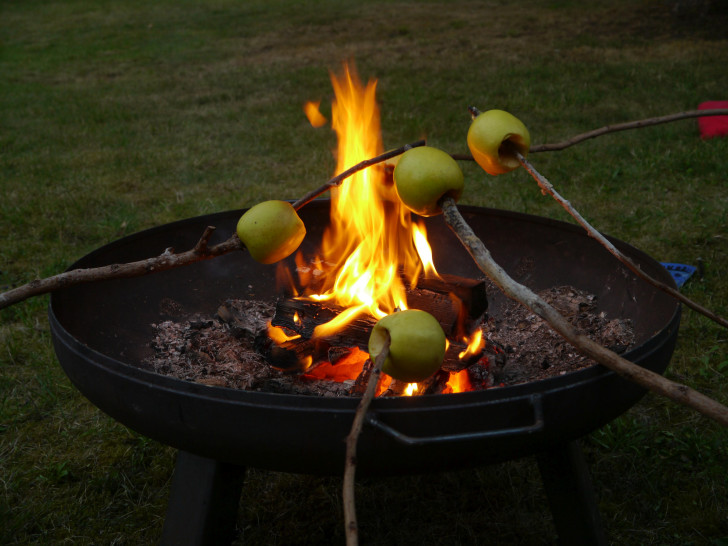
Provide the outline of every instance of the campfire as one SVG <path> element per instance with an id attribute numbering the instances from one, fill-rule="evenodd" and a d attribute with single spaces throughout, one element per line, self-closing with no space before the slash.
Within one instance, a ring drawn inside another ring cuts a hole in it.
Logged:
<path id="1" fill-rule="evenodd" d="M 435 313 L 445 332 L 450 334 L 449 363 L 453 367 L 458 358 L 469 361 L 485 347 L 480 331 L 469 337 L 466 332 L 483 313 L 487 304 L 483 284 L 463 279 L 442 279 L 435 269 L 424 223 L 416 220 L 395 194 L 390 168 L 368 168 L 355 174 L 331 193 L 330 222 L 323 238 L 319 256 L 296 255 L 296 280 L 283 288 L 293 297 L 279 301 L 270 328 L 271 338 L 298 366 L 307 377 L 341 382 L 362 379 L 369 356 L 366 352 L 369 333 L 376 321 L 398 310 L 417 308 Z M 331 75 L 336 98 L 332 106 L 332 127 L 338 136 L 337 175 L 351 166 L 383 152 L 379 111 L 375 96 L 376 80 L 363 85 L 355 71 L 347 65 L 339 76 Z M 427 385 L 407 384 L 393 387 L 396 392 L 410 395 L 427 391 Z M 315 115 L 314 104 L 305 106 L 313 124 L 321 125 L 322 114 Z M 285 265 L 281 264 L 278 278 L 294 281 Z M 391 378 L 381 385 L 382 393 L 391 386 Z M 468 382 L 452 380 L 459 389 Z"/>
<path id="2" fill-rule="evenodd" d="M 268 266 L 256 262 L 244 253 L 232 253 L 217 259 L 142 277 L 76 285 L 52 295 L 50 315 L 54 344 L 63 368 L 80 391 L 103 411 L 136 431 L 180 450 L 165 526 L 165 535 L 189 535 L 200 513 L 210 518 L 235 509 L 243 478 L 226 480 L 222 489 L 200 481 L 200 476 L 240 476 L 229 468 L 251 467 L 288 472 L 341 475 L 345 461 L 345 443 L 360 397 L 351 395 L 357 380 L 310 379 L 299 369 L 287 373 L 273 367 L 256 345 L 256 340 L 278 347 L 268 336 L 268 325 L 280 304 L 310 306 L 310 301 L 281 296 Z M 489 388 L 471 384 L 472 392 L 425 396 L 378 396 L 373 402 L 356 451 L 358 474 L 380 476 L 460 469 L 541 453 L 546 445 L 556 447 L 545 456 L 559 469 L 574 458 L 571 442 L 620 415 L 644 394 L 644 389 L 584 360 L 579 370 L 564 367 L 575 351 L 558 337 L 545 338 L 548 326 L 484 281 L 488 297 L 485 318 L 478 325 L 488 346 L 502 345 L 503 353 L 489 354 L 490 370 L 500 370 L 497 384 Z M 606 252 L 595 252 L 594 242 L 574 226 L 523 214 L 462 206 L 462 210 L 475 230 L 483 235 L 509 271 L 520 279 L 539 279 L 534 287 L 584 331 L 608 317 L 619 317 L 633 326 L 634 344 L 623 354 L 646 368 L 661 372 L 666 368 L 678 333 L 679 305 L 627 275 Z M 241 211 L 231 211 L 167 225 L 116 241 L 79 260 L 74 266 L 88 268 L 130 259 L 140 259 L 169 244 L 183 248 L 193 244 L 207 224 L 233 225 Z M 467 291 L 481 281 L 469 255 L 459 248 L 440 218 L 426 218 L 425 222 L 435 264 L 441 263 L 441 278 L 472 279 Z M 567 481 L 587 485 L 563 493 L 564 476 L 542 465 L 549 496 L 554 495 L 556 526 L 566 536 L 579 526 L 584 512 L 594 505 L 582 502 L 589 480 Z M 312 202 L 301 214 L 309 232 L 302 248 L 304 255 L 316 255 L 328 222 L 329 201 Z M 619 246 L 653 275 L 669 275 L 657 262 L 621 242 Z M 581 267 L 573 267 L 573 255 L 584 256 Z M 342 365 L 331 350 L 330 367 Z M 230 531 L 233 520 L 226 520 L 218 528 Z M 474 315 L 483 304 L 473 297 Z M 200 508 L 189 499 L 200 499 L 208 508 Z"/>
<path id="3" fill-rule="evenodd" d="M 446 354 L 440 370 L 421 383 L 406 383 L 386 376 L 379 386 L 378 395 L 412 395 L 458 393 L 538 379 L 582 368 L 592 362 L 569 349 L 538 318 L 513 304 L 503 309 L 510 319 L 504 322 L 488 314 L 488 292 L 498 292 L 486 278 L 438 273 L 424 218 L 414 216 L 403 204 L 395 192 L 390 163 L 359 171 L 331 191 L 329 219 L 319 244 L 310 252 L 299 251 L 293 260 L 279 261 L 276 271 L 277 301 L 228 300 L 218 309 L 215 317 L 197 317 L 184 323 L 169 321 L 156 324 L 155 357 L 146 362 L 152 370 L 207 384 L 277 392 L 329 395 L 361 395 L 372 368 L 367 342 L 376 321 L 396 311 L 421 308 L 434 316 L 447 336 Z M 335 94 L 331 125 L 338 137 L 337 174 L 383 151 L 378 106 L 375 99 L 376 80 L 363 85 L 353 68 L 346 66 L 340 75 L 331 75 Z M 630 321 L 598 315 L 594 296 L 568 286 L 548 288 L 542 296 L 567 310 L 586 332 L 608 346 L 626 350 L 635 341 Z M 313 126 L 320 127 L 327 122 L 314 102 L 303 107 Z M 245 335 L 229 335 L 231 330 Z M 508 364 L 519 361 L 520 368 Z"/>

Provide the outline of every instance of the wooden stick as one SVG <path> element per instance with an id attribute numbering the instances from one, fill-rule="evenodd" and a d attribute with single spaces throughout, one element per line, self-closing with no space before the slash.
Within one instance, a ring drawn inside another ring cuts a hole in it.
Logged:
<path id="1" fill-rule="evenodd" d="M 708 116 L 724 115 L 728 115 L 728 109 L 706 109 L 702 110 L 691 110 L 663 116 L 610 125 L 584 133 L 575 136 L 564 141 L 550 144 L 545 144 L 531 147 L 530 152 L 536 153 L 541 152 L 562 150 L 584 141 L 607 134 L 627 130 L 635 129 L 662 124 L 685 119 Z"/>
<path id="2" fill-rule="evenodd" d="M 236 234 L 224 242 L 208 248 L 207 244 L 216 227 L 208 226 L 193 249 L 176 255 L 172 248 L 166 249 L 161 255 L 132 263 L 116 264 L 94 268 L 72 270 L 50 277 L 35 280 L 0 294 L 0 310 L 29 298 L 74 285 L 108 279 L 135 277 L 186 265 L 212 258 L 237 250 L 244 250 L 245 246 L 240 241 Z M 307 194 L 292 205 L 298 210 L 318 196 L 339 185 L 347 178 L 359 171 L 403 153 L 408 149 L 425 145 L 425 140 L 420 140 L 361 162 L 332 178 L 323 185 Z"/>
<path id="3" fill-rule="evenodd" d="M 631 362 L 610 351 L 577 331 L 559 312 L 525 286 L 518 283 L 507 274 L 494 260 L 482 241 L 478 238 L 460 214 L 452 198 L 446 197 L 441 200 L 445 221 L 468 251 L 480 269 L 509 297 L 519 302 L 543 319 L 558 333 L 580 352 L 622 376 L 656 393 L 696 410 L 724 426 L 728 426 L 728 407 L 684 385 L 675 382 Z"/>
<path id="4" fill-rule="evenodd" d="M 57 275 L 34 281 L 0 294 L 0 309 L 4 308 L 29 298 L 63 288 L 88 282 L 108 279 L 129 278 L 158 272 L 212 258 L 237 250 L 244 250 L 244 246 L 236 236 L 214 246 L 208 247 L 209 240 L 215 230 L 214 226 L 207 226 L 194 248 L 176 255 L 173 248 L 167 248 L 161 255 L 131 263 L 115 264 L 93 268 L 71 270 Z"/>
<path id="5" fill-rule="evenodd" d="M 722 326 L 728 328 L 728 320 L 719 316 L 708 309 L 688 298 L 678 291 L 654 278 L 645 272 L 628 257 L 619 250 L 599 232 L 588 223 L 573 206 L 556 191 L 551 183 L 533 167 L 531 163 L 517 150 L 513 149 L 511 151 L 525 169 L 536 181 L 543 192 L 550 195 L 586 230 L 588 234 L 599 242 L 608 251 L 640 278 L 717 323 Z"/>
<path id="6" fill-rule="evenodd" d="M 294 209 L 298 210 L 303 206 L 324 193 L 333 187 L 340 185 L 342 181 L 359 171 L 402 154 L 409 149 L 417 147 L 424 146 L 426 142 L 425 140 L 421 140 L 384 153 L 370 159 L 363 161 L 334 177 L 318 188 L 308 193 L 292 204 Z"/>
<path id="7" fill-rule="evenodd" d="M 530 146 L 529 153 L 535 153 L 562 150 L 587 140 L 615 132 L 652 126 L 680 120 L 708 116 L 728 115 L 728 109 L 707 109 L 687 111 L 656 117 L 616 124 L 606 126 L 580 134 L 560 142 Z M 452 154 L 452 157 L 457 160 L 474 161 L 472 154 Z M 478 110 L 470 106 L 471 114 L 475 114 Z"/>
<path id="8" fill-rule="evenodd" d="M 358 529 L 355 502 L 355 494 L 354 490 L 356 465 L 356 451 L 358 441 L 368 409 L 373 399 L 380 380 L 382 367 L 389 353 L 390 338 L 387 332 L 386 337 L 382 350 L 374 360 L 373 368 L 367 382 L 366 390 L 357 408 L 351 430 L 346 440 L 346 456 L 343 483 L 343 505 L 345 522 L 346 546 L 356 546 L 358 542 Z"/>

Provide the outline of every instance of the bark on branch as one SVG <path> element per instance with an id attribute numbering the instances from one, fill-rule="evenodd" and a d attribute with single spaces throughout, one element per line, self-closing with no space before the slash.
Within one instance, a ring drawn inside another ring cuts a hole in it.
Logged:
<path id="1" fill-rule="evenodd" d="M 236 236 L 211 247 L 208 246 L 209 240 L 215 230 L 214 226 L 207 226 L 194 248 L 181 253 L 175 253 L 173 248 L 168 248 L 160 255 L 139 261 L 120 264 L 113 264 L 96 268 L 76 269 L 42 279 L 38 279 L 21 286 L 0 294 L 0 309 L 4 308 L 29 298 L 63 288 L 79 284 L 101 280 L 135 277 L 166 270 L 213 258 L 237 250 L 244 250 L 244 246 Z"/>
<path id="2" fill-rule="evenodd" d="M 424 140 L 420 140 L 415 142 L 384 153 L 370 159 L 363 161 L 334 177 L 318 188 L 308 193 L 292 204 L 294 209 L 298 210 L 320 195 L 334 187 L 338 186 L 347 178 L 359 171 L 402 154 L 409 149 L 426 145 Z"/>
<path id="3" fill-rule="evenodd" d="M 566 140 L 554 143 L 549 143 L 530 146 L 529 153 L 535 153 L 562 150 L 587 140 L 608 134 L 616 132 L 647 127 L 686 119 L 709 116 L 713 116 L 728 115 L 728 109 L 706 109 L 687 111 L 656 117 L 609 125 L 600 128 L 576 135 Z M 471 154 L 451 154 L 455 160 L 473 161 L 474 159 Z"/>
<path id="4" fill-rule="evenodd" d="M 603 247 L 640 278 L 710 319 L 722 326 L 728 328 L 728 320 L 716 314 L 690 299 L 678 291 L 654 278 L 645 272 L 628 257 L 620 251 L 598 231 L 587 222 L 568 200 L 562 197 L 548 180 L 536 170 L 530 162 L 521 154 L 513 148 L 512 152 L 524 168 L 536 181 L 543 192 L 550 195 L 587 231 L 588 235 L 597 240 Z"/>
<path id="5" fill-rule="evenodd" d="M 354 491 L 356 464 L 356 452 L 358 440 L 365 421 L 366 414 L 376 392 L 381 376 L 382 366 L 389 353 L 390 337 L 385 331 L 386 339 L 381 352 L 375 358 L 370 376 L 368 380 L 365 392 L 361 399 L 355 414 L 351 430 L 346 440 L 346 453 L 345 468 L 343 480 L 343 502 L 346 542 L 347 546 L 356 546 L 358 542 L 358 528 L 355 504 L 355 495 Z"/>
<path id="6" fill-rule="evenodd" d="M 728 115 L 728 109 L 706 109 L 702 110 L 696 110 L 686 111 L 668 115 L 622 123 L 605 126 L 588 132 L 577 135 L 569 139 L 560 142 L 535 146 L 531 147 L 530 152 L 536 153 L 541 152 L 562 150 L 581 142 L 607 134 L 621 131 L 648 127 L 680 120 L 707 116 Z"/>
<path id="7" fill-rule="evenodd" d="M 170 247 L 161 255 L 132 263 L 116 264 L 94 268 L 72 270 L 50 277 L 35 280 L 0 294 L 0 310 L 29 298 L 74 285 L 108 279 L 135 277 L 186 265 L 212 258 L 237 250 L 244 250 L 245 248 L 236 235 L 224 242 L 209 248 L 208 243 L 216 227 L 208 226 L 193 249 L 177 254 Z M 424 145 L 426 141 L 420 140 L 363 161 L 335 176 L 321 186 L 307 194 L 292 205 L 297 210 L 333 187 L 340 185 L 344 180 L 357 172 L 403 153 L 408 149 Z"/>
<path id="8" fill-rule="evenodd" d="M 580 333 L 554 308 L 528 288 L 515 281 L 495 262 L 485 245 L 475 234 L 459 212 L 452 197 L 445 197 L 441 203 L 446 222 L 470 254 L 479 268 L 509 297 L 521 303 L 547 322 L 551 327 L 580 352 L 620 375 L 656 393 L 696 410 L 724 426 L 728 426 L 728 408 L 716 401 L 684 385 L 672 381 L 659 374 L 650 371 L 623 358 Z"/>

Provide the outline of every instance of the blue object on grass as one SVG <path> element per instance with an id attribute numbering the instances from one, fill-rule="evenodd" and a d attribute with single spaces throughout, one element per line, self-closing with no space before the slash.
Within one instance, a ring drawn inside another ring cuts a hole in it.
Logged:
<path id="1" fill-rule="evenodd" d="M 668 270 L 675 281 L 678 288 L 682 287 L 689 278 L 694 274 L 698 267 L 684 264 L 661 262 L 661 264 Z"/>

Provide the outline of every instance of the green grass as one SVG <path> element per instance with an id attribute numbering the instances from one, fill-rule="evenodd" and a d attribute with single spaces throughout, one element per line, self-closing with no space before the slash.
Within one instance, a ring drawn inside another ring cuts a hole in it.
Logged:
<path id="1" fill-rule="evenodd" d="M 705 100 L 728 99 L 726 11 L 718 1 L 708 20 L 673 19 L 668 2 L 644 0 L 592 7 L 580 2 L 316 2 L 312 8 L 289 0 L 271 2 L 11 1 L 3 3 L 0 27 L 0 283 L 2 290 L 62 270 L 85 253 L 126 234 L 185 217 L 246 206 L 271 198 L 296 198 L 325 181 L 334 169 L 332 131 L 311 129 L 301 112 L 303 101 L 322 98 L 325 111 L 332 101 L 328 71 L 354 57 L 363 79 L 377 78 L 385 147 L 392 148 L 425 136 L 430 143 L 453 153 L 466 152 L 467 105 L 509 109 L 530 127 L 534 143 L 554 142 L 603 125 L 692 109 Z M 159 540 L 174 459 L 173 450 L 131 432 L 96 410 L 69 383 L 54 357 L 45 312 L 48 298 L 42 297 L 0 311 L 0 544 L 148 544 Z M 534 164 L 597 228 L 634 244 L 660 260 L 704 264 L 704 276 L 688 282 L 684 293 L 725 316 L 728 311 L 728 139 L 700 140 L 694 119 L 662 126 L 605 136 L 557 153 L 532 155 Z M 724 545 L 728 539 L 728 431 L 687 409 L 650 395 L 620 418 L 583 440 L 610 543 Z M 363 541 L 372 544 L 546 544 L 555 538 L 534 460 L 525 460 L 469 471 L 361 482 L 356 490 Z M 244 490 L 238 522 L 241 539 L 253 545 L 343 542 L 339 479 L 250 471 Z M 667 375 L 728 404 L 728 334 L 710 321 L 685 311 L 676 352 Z M 521 171 L 492 179 L 472 164 L 463 164 L 467 186 L 462 202 L 566 219 L 565 213 Z"/>

